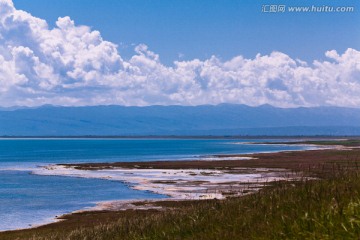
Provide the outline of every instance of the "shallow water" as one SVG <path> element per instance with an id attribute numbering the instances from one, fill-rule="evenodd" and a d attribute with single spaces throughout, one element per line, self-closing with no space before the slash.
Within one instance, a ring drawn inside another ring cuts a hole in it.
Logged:
<path id="1" fill-rule="evenodd" d="M 0 230 L 7 230 L 27 227 L 52 221 L 55 216 L 92 206 L 97 202 L 119 199 L 138 199 L 161 198 L 165 196 L 143 191 L 132 190 L 123 182 L 98 179 L 36 175 L 31 173 L 40 166 L 57 163 L 102 162 L 168 160 L 197 159 L 214 154 L 250 153 L 261 152 L 270 152 L 286 150 L 300 150 L 306 148 L 302 146 L 237 144 L 248 142 L 247 140 L 199 139 L 0 139 Z M 263 140 L 250 140 L 262 142 Z"/>

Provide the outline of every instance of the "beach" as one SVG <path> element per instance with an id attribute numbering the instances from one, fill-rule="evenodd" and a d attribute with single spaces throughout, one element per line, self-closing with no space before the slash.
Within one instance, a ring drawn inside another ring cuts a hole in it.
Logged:
<path id="1" fill-rule="evenodd" d="M 337 164 L 349 159 L 349 156 L 359 156 L 360 150 L 355 146 L 344 146 L 334 145 L 315 150 L 297 151 L 288 151 L 273 153 L 219 155 L 213 156 L 213 160 L 205 161 L 201 160 L 195 161 L 171 161 L 127 162 L 105 163 L 59 164 L 42 167 L 37 174 L 47 175 L 66 176 L 85 178 L 96 178 L 124 182 L 131 188 L 144 191 L 149 191 L 167 196 L 163 199 L 127 200 L 119 200 L 98 202 L 95 206 L 57 217 L 57 222 L 34 229 L 24 230 L 19 232 L 43 231 L 40 229 L 56 229 L 65 225 L 73 226 L 71 222 L 77 222 L 76 226 L 106 222 L 117 217 L 129 214 L 129 210 L 133 214 L 140 212 L 153 212 L 164 211 L 194 202 L 213 201 L 225 201 L 230 198 L 235 198 L 257 192 L 265 187 L 271 186 L 275 183 L 288 181 L 293 182 L 299 181 L 305 178 L 312 179 L 317 179 L 316 171 L 324 171 L 324 164 Z M 92 218 L 108 220 L 97 220 L 91 221 Z"/>
<path id="2" fill-rule="evenodd" d="M 223 198 L 222 191 L 228 191 L 227 195 L 235 193 L 230 188 L 244 188 L 243 183 L 238 186 L 237 182 L 264 182 L 266 178 L 275 178 L 262 170 L 258 171 L 236 170 L 214 169 L 188 165 L 203 161 L 208 162 L 240 160 L 247 161 L 251 156 L 237 156 L 233 154 L 244 154 L 260 152 L 272 152 L 300 150 L 314 148 L 310 146 L 279 144 L 281 145 L 259 144 L 265 139 L 213 138 L 164 138 L 60 138 L 26 138 L 0 139 L 0 216 L 2 220 L 0 224 L 0 231 L 29 228 L 57 221 L 55 217 L 76 211 L 90 209 L 104 202 L 119 201 L 178 198 L 189 199 Z M 103 169 L 103 171 L 77 171 L 76 166 L 71 168 L 71 164 L 115 164 L 119 162 L 140 163 L 123 169 Z M 133 169 L 145 162 L 155 162 L 162 162 L 160 169 L 164 168 L 167 162 L 185 161 L 183 173 L 175 168 L 164 173 L 155 166 L 151 169 Z M 286 139 L 268 139 L 265 141 L 283 141 Z M 220 192 L 218 183 L 222 183 L 222 189 Z"/>

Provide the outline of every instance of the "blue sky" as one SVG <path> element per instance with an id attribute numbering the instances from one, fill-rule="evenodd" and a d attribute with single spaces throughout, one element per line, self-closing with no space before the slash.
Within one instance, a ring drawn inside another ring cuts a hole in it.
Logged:
<path id="1" fill-rule="evenodd" d="M 360 108 L 360 0 L 354 0 L 205 0 L 62 0 L 0 0 L 0 106 L 37 106 L 47 104 L 68 106 L 105 105 L 110 104 L 132 106 L 163 105 L 193 105 L 230 103 L 254 106 L 265 104 L 281 107 L 339 106 Z M 290 12 L 290 7 L 354 7 L 354 12 Z M 262 12 L 263 6 L 285 5 L 285 12 L 271 13 Z"/>
<path id="2" fill-rule="evenodd" d="M 342 52 L 348 48 L 360 49 L 360 0 L 281 0 L 188 0 L 60 0 L 13 0 L 16 7 L 27 11 L 38 17 L 46 19 L 50 26 L 54 26 L 58 16 L 69 16 L 78 24 L 86 25 L 100 31 L 104 39 L 118 44 L 120 53 L 123 57 L 130 57 L 133 53 L 133 44 L 146 43 L 150 49 L 159 54 L 162 61 L 167 64 L 171 64 L 175 60 L 179 59 L 179 55 L 186 60 L 197 58 L 206 59 L 214 55 L 226 60 L 238 55 L 242 55 L 249 58 L 254 57 L 257 53 L 268 54 L 275 50 L 287 53 L 290 57 L 310 61 L 317 59 L 323 59 L 325 51 L 334 49 Z M 261 13 L 261 7 L 266 4 L 283 4 L 289 6 L 321 6 L 325 5 L 334 6 L 353 6 L 357 7 L 354 13 Z"/>

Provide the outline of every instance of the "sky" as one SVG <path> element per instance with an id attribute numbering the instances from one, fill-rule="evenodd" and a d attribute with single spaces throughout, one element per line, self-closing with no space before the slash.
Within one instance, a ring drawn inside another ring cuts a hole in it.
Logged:
<path id="1" fill-rule="evenodd" d="M 163 105 L 193 105 L 231 103 L 255 106 L 267 104 L 279 107 L 324 106 L 360 107 L 360 1 L 356 0 L 205 0 L 102 0 L 51 0 L 0 0 L 0 106 L 37 106 L 45 104 L 72 106 L 116 104 L 130 106 Z M 290 7 L 353 7 L 353 12 L 290 12 Z M 285 12 L 269 12 L 271 6 L 285 6 Z"/>

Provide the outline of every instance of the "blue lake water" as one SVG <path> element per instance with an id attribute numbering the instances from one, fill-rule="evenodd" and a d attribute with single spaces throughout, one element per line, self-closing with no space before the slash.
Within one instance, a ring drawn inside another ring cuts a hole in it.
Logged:
<path id="1" fill-rule="evenodd" d="M 203 139 L 0 139 L 0 231 L 23 228 L 51 221 L 55 216 L 92 206 L 101 201 L 136 199 L 161 198 L 166 197 L 154 193 L 134 190 L 121 182 L 107 180 L 37 175 L 32 174 L 32 170 L 40 166 L 58 163 L 103 162 L 138 161 L 165 160 L 175 161 L 185 159 L 198 159 L 204 156 L 216 154 L 224 154 L 270 152 L 289 150 L 303 150 L 305 146 L 238 144 L 248 142 L 249 140 Z M 262 142 L 266 140 L 251 140 L 251 142 Z"/>

